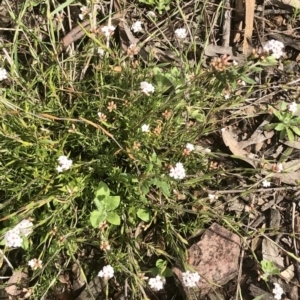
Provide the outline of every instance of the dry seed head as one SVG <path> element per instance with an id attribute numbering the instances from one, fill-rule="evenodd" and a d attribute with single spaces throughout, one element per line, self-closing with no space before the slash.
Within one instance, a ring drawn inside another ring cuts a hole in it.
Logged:
<path id="1" fill-rule="evenodd" d="M 220 56 L 222 57 L 213 58 L 213 59 L 210 64 L 213 69 L 220 72 L 224 71 L 227 67 L 231 65 L 232 63 L 229 62 L 229 59 L 232 57 L 225 55 Z"/>

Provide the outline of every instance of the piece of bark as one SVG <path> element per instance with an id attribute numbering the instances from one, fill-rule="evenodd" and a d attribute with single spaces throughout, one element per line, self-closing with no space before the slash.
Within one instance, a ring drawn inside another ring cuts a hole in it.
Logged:
<path id="1" fill-rule="evenodd" d="M 251 295 L 254 297 L 262 296 L 261 300 L 275 300 L 272 294 L 265 291 L 259 288 L 252 284 L 251 284 L 249 288 Z"/>

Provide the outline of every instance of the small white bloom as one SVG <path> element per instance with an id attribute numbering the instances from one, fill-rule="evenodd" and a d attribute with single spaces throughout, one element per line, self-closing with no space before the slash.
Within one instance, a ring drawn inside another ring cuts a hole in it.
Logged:
<path id="1" fill-rule="evenodd" d="M 141 126 L 142 132 L 147 132 L 145 133 L 149 132 L 150 125 L 146 124 L 144 124 Z"/>
<path id="2" fill-rule="evenodd" d="M 275 288 L 272 291 L 274 295 L 274 297 L 276 300 L 280 300 L 282 297 L 282 295 L 284 292 L 282 288 L 278 283 L 274 283 Z"/>
<path id="3" fill-rule="evenodd" d="M 156 18 L 156 14 L 152 11 L 149 11 L 146 15 L 147 17 L 151 19 L 152 17 L 153 19 Z"/>
<path id="4" fill-rule="evenodd" d="M 163 289 L 164 281 L 164 279 L 160 276 L 158 275 L 154 278 L 150 278 L 148 282 L 151 289 L 155 290 L 153 291 L 158 291 Z"/>
<path id="5" fill-rule="evenodd" d="M 78 17 L 82 20 L 83 20 L 85 15 L 89 13 L 89 9 L 85 6 L 83 6 L 79 9 L 81 10 L 81 14 L 78 15 Z"/>
<path id="6" fill-rule="evenodd" d="M 155 89 L 153 85 L 147 82 L 144 81 L 140 83 L 140 87 L 143 93 L 144 93 L 149 96 L 149 94 L 154 92 Z"/>
<path id="7" fill-rule="evenodd" d="M 111 25 L 109 26 L 103 26 L 101 29 L 101 30 L 104 34 L 107 38 L 108 37 L 114 33 L 115 27 Z"/>
<path id="8" fill-rule="evenodd" d="M 71 168 L 73 162 L 71 162 L 73 161 L 69 159 L 65 156 L 63 155 L 58 158 L 58 161 L 59 165 L 56 169 L 58 173 L 59 172 L 65 171 Z"/>
<path id="9" fill-rule="evenodd" d="M 187 272 L 183 272 L 182 275 L 183 283 L 185 287 L 191 287 L 189 288 L 196 287 L 197 285 L 197 281 L 198 283 L 200 279 L 200 275 L 196 272 L 193 272 L 193 273 L 189 271 L 185 271 Z"/>
<path id="10" fill-rule="evenodd" d="M 284 55 L 283 54 L 284 44 L 282 42 L 274 40 L 270 40 L 266 42 L 263 47 L 264 51 L 269 52 L 271 52 L 271 55 L 277 59 Z"/>
<path id="11" fill-rule="evenodd" d="M 28 263 L 29 266 L 34 270 L 39 269 L 37 268 L 42 268 L 42 261 L 35 258 L 33 259 L 31 259 Z"/>
<path id="12" fill-rule="evenodd" d="M 132 24 L 131 30 L 135 33 L 141 32 L 143 30 L 142 27 L 142 22 L 140 21 L 136 21 L 136 22 Z"/>
<path id="13" fill-rule="evenodd" d="M 98 273 L 98 276 L 103 278 L 108 279 L 112 278 L 114 275 L 114 270 L 111 265 L 106 265 L 108 266 L 104 266 L 102 270 Z"/>
<path id="14" fill-rule="evenodd" d="M 215 201 L 218 197 L 216 196 L 218 195 L 212 194 L 208 194 L 208 197 L 210 201 L 211 202 Z"/>
<path id="15" fill-rule="evenodd" d="M 296 102 L 292 102 L 289 106 L 289 108 L 288 108 L 290 112 L 295 113 L 297 110 L 297 103 Z"/>
<path id="16" fill-rule="evenodd" d="M 104 56 L 105 52 L 105 50 L 103 50 L 103 49 L 99 47 L 97 50 L 97 54 L 98 53 L 100 57 Z"/>
<path id="17" fill-rule="evenodd" d="M 233 60 L 232 64 L 234 65 L 232 66 L 237 66 L 238 64 L 239 63 L 235 60 Z"/>
<path id="18" fill-rule="evenodd" d="M 224 97 L 227 101 L 230 97 L 230 94 L 226 93 Z"/>
<path id="19" fill-rule="evenodd" d="M 206 148 L 205 147 L 204 152 L 209 153 L 211 153 L 211 149 L 210 148 Z"/>
<path id="20" fill-rule="evenodd" d="M 3 80 L 8 78 L 8 74 L 6 70 L 7 69 L 1 68 L 0 69 L 0 81 L 4 81 Z"/>
<path id="21" fill-rule="evenodd" d="M 263 179 L 262 186 L 265 187 L 270 187 L 271 186 L 271 182 L 265 179 L 264 181 Z"/>
<path id="22" fill-rule="evenodd" d="M 222 133 L 223 132 L 226 131 L 226 128 L 221 128 Z"/>
<path id="23" fill-rule="evenodd" d="M 187 32 L 185 28 L 179 28 L 175 30 L 175 34 L 178 39 L 183 39 L 187 37 Z"/>
<path id="24" fill-rule="evenodd" d="M 23 240 L 20 236 L 18 231 L 13 229 L 8 231 L 7 231 L 4 237 L 5 242 L 6 246 L 10 248 L 13 247 L 15 248 L 20 247 L 22 246 Z"/>
<path id="25" fill-rule="evenodd" d="M 24 219 L 18 224 L 14 227 L 14 231 L 15 230 L 21 235 L 26 236 L 26 237 L 30 235 L 33 231 L 32 226 L 33 228 L 33 223 L 30 221 L 26 219 Z"/>
<path id="26" fill-rule="evenodd" d="M 185 170 L 182 163 L 176 163 L 176 166 L 171 168 L 170 171 L 169 176 L 175 179 L 181 179 L 185 178 L 186 174 L 185 175 Z"/>
<path id="27" fill-rule="evenodd" d="M 187 143 L 185 147 L 185 148 L 191 152 L 192 151 L 195 149 L 194 145 L 190 143 Z"/>

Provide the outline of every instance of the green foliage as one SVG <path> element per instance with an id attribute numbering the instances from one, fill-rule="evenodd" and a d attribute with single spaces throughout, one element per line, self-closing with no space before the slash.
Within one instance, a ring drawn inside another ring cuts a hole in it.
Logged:
<path id="1" fill-rule="evenodd" d="M 278 121 L 279 122 L 268 124 L 263 129 L 269 131 L 274 129 L 280 132 L 280 139 L 284 139 L 286 136 L 291 141 L 295 141 L 295 134 L 299 136 L 300 136 L 300 127 L 299 129 L 300 121 L 300 117 L 295 115 L 291 112 L 287 110 L 288 106 L 286 102 L 283 101 L 281 104 L 280 110 L 270 106 L 269 109 L 276 117 Z"/>
<path id="2" fill-rule="evenodd" d="M 121 220 L 118 214 L 113 210 L 117 209 L 120 203 L 120 196 L 110 196 L 110 191 L 108 187 L 104 182 L 100 182 L 99 186 L 95 193 L 94 202 L 97 208 L 97 210 L 92 211 L 90 217 L 90 222 L 94 228 L 98 228 L 102 222 L 107 221 L 114 225 L 120 225 Z"/>
<path id="3" fill-rule="evenodd" d="M 173 271 L 169 268 L 167 267 L 168 263 L 167 261 L 162 259 L 158 259 L 156 262 L 155 267 L 150 269 L 149 272 L 151 273 L 155 276 L 157 275 L 161 275 L 163 277 L 169 277 L 173 276 Z"/>
<path id="4" fill-rule="evenodd" d="M 153 8 L 157 9 L 160 14 L 165 10 L 169 10 L 170 8 L 169 4 L 170 4 L 172 0 L 137 0 L 141 3 L 143 3 L 150 6 L 153 6 Z"/>
<path id="5" fill-rule="evenodd" d="M 264 260 L 261 261 L 261 266 L 263 273 L 263 275 L 261 276 L 264 281 L 268 281 L 268 277 L 273 275 L 277 275 L 281 273 L 280 272 L 279 270 L 272 261 Z"/>

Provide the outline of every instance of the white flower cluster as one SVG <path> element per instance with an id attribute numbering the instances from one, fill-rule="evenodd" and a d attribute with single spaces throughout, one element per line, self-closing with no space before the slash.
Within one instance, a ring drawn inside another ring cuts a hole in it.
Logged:
<path id="1" fill-rule="evenodd" d="M 108 37 L 110 36 L 114 33 L 115 27 L 111 25 L 109 26 L 104 26 L 101 28 L 102 34 L 103 32 L 105 36 Z"/>
<path id="2" fill-rule="evenodd" d="M 185 178 L 186 174 L 185 175 L 185 170 L 182 163 L 178 162 L 180 163 L 176 163 L 176 166 L 171 168 L 170 171 L 169 176 L 175 179 L 181 179 Z"/>
<path id="3" fill-rule="evenodd" d="M 185 147 L 188 151 L 192 152 L 195 148 L 193 144 L 189 143 L 187 143 Z"/>
<path id="4" fill-rule="evenodd" d="M 272 56 L 278 59 L 283 55 L 284 44 L 281 42 L 273 39 L 268 41 L 267 41 L 263 47 L 264 50 L 268 52 L 272 52 Z"/>
<path id="5" fill-rule="evenodd" d="M 195 272 L 185 271 L 187 272 L 183 272 L 182 275 L 183 283 L 185 287 L 190 287 L 188 288 L 196 287 L 200 279 L 200 275 L 196 272 Z"/>
<path id="6" fill-rule="evenodd" d="M 185 28 L 179 28 L 175 30 L 175 36 L 179 39 L 183 39 L 187 37 L 187 32 Z"/>
<path id="7" fill-rule="evenodd" d="M 158 291 L 163 289 L 164 282 L 164 278 L 162 278 L 162 277 L 158 275 L 154 278 L 150 278 L 148 282 L 151 289 L 155 290 L 153 291 Z"/>
<path id="8" fill-rule="evenodd" d="M 12 229 L 7 232 L 6 233 L 4 237 L 5 243 L 7 247 L 21 247 L 23 240 L 22 236 L 28 237 L 32 232 L 32 228 L 33 224 L 30 220 L 24 219 Z"/>
<path id="9" fill-rule="evenodd" d="M 33 259 L 31 259 L 28 263 L 29 266 L 34 270 L 39 269 L 37 268 L 42 268 L 42 261 L 35 258 Z"/>
<path id="10" fill-rule="evenodd" d="M 0 81 L 4 81 L 3 80 L 8 78 L 8 74 L 6 70 L 4 68 L 0 68 Z"/>
<path id="11" fill-rule="evenodd" d="M 262 181 L 262 186 L 265 187 L 270 187 L 271 186 L 271 182 L 265 179 Z"/>
<path id="12" fill-rule="evenodd" d="M 134 33 L 137 33 L 142 31 L 143 30 L 142 27 L 142 22 L 140 21 L 135 21 L 137 22 L 133 23 L 131 28 Z"/>
<path id="13" fill-rule="evenodd" d="M 106 265 L 108 266 L 104 266 L 102 270 L 98 273 L 98 277 L 100 277 L 105 279 L 109 279 L 113 277 L 114 275 L 114 270 L 112 266 L 110 265 Z"/>
<path id="14" fill-rule="evenodd" d="M 274 283 L 275 288 L 272 291 L 274 295 L 274 297 L 276 300 L 280 300 L 282 297 L 282 295 L 284 292 L 282 288 L 278 283 Z"/>
<path id="15" fill-rule="evenodd" d="M 59 164 L 56 169 L 58 173 L 68 170 L 72 165 L 72 160 L 69 159 L 65 156 L 63 155 L 58 158 L 58 162 Z"/>
<path id="16" fill-rule="evenodd" d="M 140 87 L 143 93 L 149 96 L 149 94 L 154 92 L 155 89 L 153 85 L 145 81 L 144 81 L 140 83 Z"/>
<path id="17" fill-rule="evenodd" d="M 292 113 L 295 113 L 297 110 L 297 103 L 296 102 L 292 102 L 289 106 L 288 110 Z"/>

